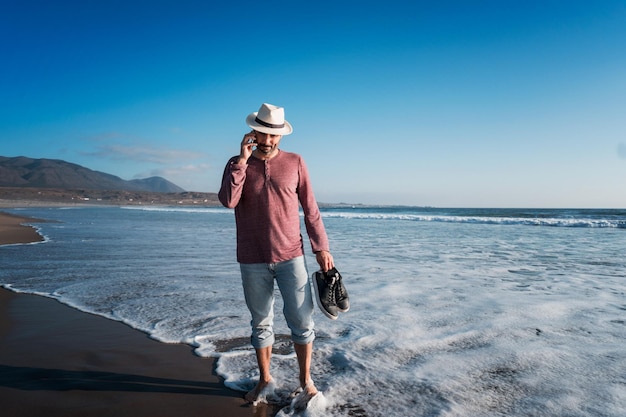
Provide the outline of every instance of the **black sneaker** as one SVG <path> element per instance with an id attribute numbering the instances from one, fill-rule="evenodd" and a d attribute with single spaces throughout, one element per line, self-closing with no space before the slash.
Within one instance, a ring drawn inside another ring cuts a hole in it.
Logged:
<path id="1" fill-rule="evenodd" d="M 335 302 L 337 309 L 341 312 L 347 312 L 350 307 L 350 303 L 348 294 L 346 289 L 342 282 L 342 278 L 340 274 L 336 268 L 332 268 L 332 269 L 326 272 L 326 277 L 334 275 L 335 279 Z"/>
<path id="2" fill-rule="evenodd" d="M 338 318 L 338 308 L 335 301 L 335 284 L 336 278 L 333 274 L 329 277 L 320 270 L 314 273 L 312 278 L 316 295 L 316 301 L 321 311 L 330 319 L 335 320 Z"/>

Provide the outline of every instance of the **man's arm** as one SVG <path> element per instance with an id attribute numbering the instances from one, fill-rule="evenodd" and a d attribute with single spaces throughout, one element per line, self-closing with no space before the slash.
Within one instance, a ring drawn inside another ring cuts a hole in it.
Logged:
<path id="1" fill-rule="evenodd" d="M 300 159 L 300 170 L 299 174 L 300 178 L 298 190 L 298 195 L 300 203 L 303 209 L 305 224 L 310 241 L 312 249 L 316 255 L 316 259 L 321 269 L 325 272 L 334 267 L 334 261 L 329 249 L 329 244 L 327 234 L 321 216 L 318 205 L 313 192 L 307 167 L 302 159 Z"/>
<path id="2" fill-rule="evenodd" d="M 253 153 L 253 148 L 256 144 L 256 138 L 253 130 L 243 136 L 240 148 L 240 155 L 229 160 L 225 168 L 222 179 L 221 187 L 218 193 L 218 197 L 221 203 L 226 207 L 233 208 L 238 205 L 241 195 L 246 176 L 247 161 Z"/>

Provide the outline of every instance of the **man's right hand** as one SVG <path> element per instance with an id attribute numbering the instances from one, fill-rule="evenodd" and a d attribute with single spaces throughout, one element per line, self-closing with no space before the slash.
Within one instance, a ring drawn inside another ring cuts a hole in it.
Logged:
<path id="1" fill-rule="evenodd" d="M 252 154 L 255 146 L 257 145 L 256 138 L 256 133 L 253 129 L 252 131 L 244 135 L 241 144 L 240 154 L 238 162 L 240 164 L 245 164 Z"/>

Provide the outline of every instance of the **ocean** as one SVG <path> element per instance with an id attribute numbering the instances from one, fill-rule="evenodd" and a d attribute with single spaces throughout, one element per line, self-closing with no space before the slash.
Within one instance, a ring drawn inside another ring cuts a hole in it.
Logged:
<path id="1" fill-rule="evenodd" d="M 458 209 L 358 206 L 323 206 L 322 213 L 336 263 L 350 295 L 351 309 L 333 322 L 317 311 L 313 377 L 319 389 L 324 390 L 325 405 L 309 409 L 309 415 L 370 417 L 443 416 L 626 416 L 626 210 L 488 209 Z M 249 315 L 245 306 L 235 254 L 235 228 L 233 211 L 221 208 L 137 207 L 27 208 L 7 212 L 51 220 L 36 225 L 47 241 L 36 244 L 0 246 L 0 285 L 13 290 L 55 298 L 76 308 L 126 323 L 162 342 L 191 344 L 198 355 L 217 357 L 217 371 L 232 389 L 247 390 L 255 383 L 256 361 L 249 343 Z M 297 387 L 297 366 L 281 311 L 280 296 L 276 302 L 277 353 L 272 358 L 273 375 L 278 384 L 279 396 Z M 314 255 L 306 256 L 310 274 L 316 270 Z M 305 236 L 305 250 L 310 255 L 310 246 Z"/>

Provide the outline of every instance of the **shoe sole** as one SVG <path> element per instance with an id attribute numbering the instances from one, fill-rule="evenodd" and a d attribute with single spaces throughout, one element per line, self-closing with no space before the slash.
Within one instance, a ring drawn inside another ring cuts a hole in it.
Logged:
<path id="1" fill-rule="evenodd" d="M 321 301 L 317 280 L 316 274 L 315 272 L 312 276 L 312 278 L 313 284 L 316 296 L 315 299 L 316 299 L 316 303 L 323 314 L 327 317 L 332 320 L 337 320 L 338 316 L 333 315 L 327 311 L 325 309 Z"/>

